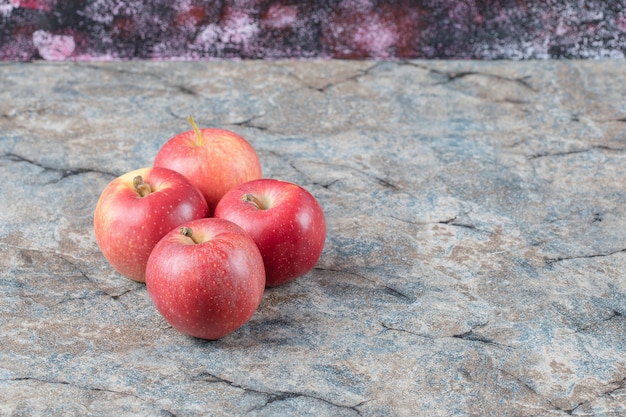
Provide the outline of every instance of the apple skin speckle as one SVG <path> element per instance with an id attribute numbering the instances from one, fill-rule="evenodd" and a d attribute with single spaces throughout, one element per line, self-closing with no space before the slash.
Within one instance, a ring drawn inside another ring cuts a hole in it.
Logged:
<path id="1" fill-rule="evenodd" d="M 94 214 L 94 231 L 98 245 L 110 265 L 122 275 L 139 282 L 145 282 L 145 267 L 151 251 L 158 241 L 168 232 L 184 222 L 208 216 L 208 206 L 203 196 L 184 176 L 174 171 L 163 168 L 143 168 L 125 174 L 115 179 L 105 187 L 97 203 Z M 133 178 L 139 175 L 151 186 L 152 192 L 142 198 L 133 187 Z"/>
<path id="2" fill-rule="evenodd" d="M 154 166 L 171 169 L 184 175 L 201 191 L 207 202 L 211 213 L 223 195 L 232 188 L 245 182 L 260 178 L 262 174 L 260 161 L 254 149 L 247 140 L 236 133 L 228 130 L 215 128 L 198 129 L 198 133 L 202 136 L 202 142 L 198 144 L 197 133 L 193 130 L 183 132 L 171 138 L 161 147 L 154 160 Z"/>
<path id="3" fill-rule="evenodd" d="M 197 243 L 189 244 L 181 241 L 179 230 L 172 230 L 156 245 L 151 254 L 146 267 L 146 284 L 148 292 L 157 309 L 172 327 L 185 334 L 204 339 L 213 340 L 218 339 L 236 330 L 248 321 L 261 303 L 265 285 L 265 271 L 261 254 L 251 237 L 237 225 L 227 220 L 210 218 L 186 222 L 183 226 L 191 228 Z M 195 232 L 206 238 L 196 238 Z"/>
<path id="4" fill-rule="evenodd" d="M 231 190 L 222 198 L 215 211 L 215 217 L 229 220 L 237 224 L 247 231 L 260 249 L 266 270 L 266 285 L 270 287 L 282 285 L 306 274 L 315 266 L 323 250 L 326 237 L 326 222 L 324 213 L 319 203 L 311 193 L 296 184 L 274 179 L 260 179 L 245 183 Z M 253 198 L 247 199 L 242 197 L 250 194 Z"/>

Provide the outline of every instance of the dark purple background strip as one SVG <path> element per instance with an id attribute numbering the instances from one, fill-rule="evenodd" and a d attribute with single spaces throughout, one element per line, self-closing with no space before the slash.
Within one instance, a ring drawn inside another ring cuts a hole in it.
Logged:
<path id="1" fill-rule="evenodd" d="M 450 0 L 396 1 L 356 0 L 271 1 L 267 0 L 215 1 L 173 0 L 0 0 L 0 60 L 65 59 L 85 60 L 136 59 L 186 59 L 236 58 L 249 59 L 307 58 L 365 58 L 518 59 L 577 58 L 623 58 L 626 54 L 626 5 L 625 1 L 575 0 Z"/>

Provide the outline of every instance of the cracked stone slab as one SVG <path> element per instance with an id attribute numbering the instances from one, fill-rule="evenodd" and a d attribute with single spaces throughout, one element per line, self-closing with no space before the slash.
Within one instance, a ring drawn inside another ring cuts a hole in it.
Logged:
<path id="1" fill-rule="evenodd" d="M 625 415 L 626 411 L 626 106 L 626 63 L 618 61 L 473 62 L 469 61 L 309 61 L 45 63 L 0 63 L 0 254 L 0 415 L 125 415 L 468 416 Z M 236 131 L 252 143 L 262 160 L 264 175 L 299 183 L 316 195 L 328 217 L 328 236 L 323 255 L 312 273 L 285 286 L 268 289 L 256 314 L 244 327 L 219 341 L 208 342 L 178 334 L 158 315 L 142 285 L 120 277 L 106 262 L 96 246 L 92 228 L 93 211 L 100 192 L 116 175 L 151 164 L 160 146 L 173 135 L 189 128 L 185 119 L 191 113 L 202 127 L 222 127 Z"/>

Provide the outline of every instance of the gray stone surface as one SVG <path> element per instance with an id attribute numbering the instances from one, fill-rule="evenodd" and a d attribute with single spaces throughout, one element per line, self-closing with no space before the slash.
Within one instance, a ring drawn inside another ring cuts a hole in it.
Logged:
<path id="1" fill-rule="evenodd" d="M 252 62 L 2 63 L 0 76 L 0 415 L 353 416 L 490 416 L 626 415 L 626 65 L 625 61 L 463 62 L 402 62 Z M 92 214 L 100 191 L 118 174 L 151 164 L 159 146 L 175 133 L 189 129 L 184 117 L 193 114 L 199 125 L 228 128 L 245 136 L 259 152 L 265 175 L 300 183 L 317 197 L 326 211 L 329 227 L 326 247 L 315 271 L 293 283 L 268 290 L 257 313 L 243 328 L 217 342 L 205 342 L 176 333 L 155 311 L 143 286 L 115 274 L 101 255 L 93 237 Z"/>

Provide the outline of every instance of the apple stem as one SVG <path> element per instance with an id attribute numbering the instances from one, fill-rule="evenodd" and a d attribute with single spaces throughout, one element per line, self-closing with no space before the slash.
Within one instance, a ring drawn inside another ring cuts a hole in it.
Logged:
<path id="1" fill-rule="evenodd" d="M 192 115 L 188 116 L 187 120 L 191 125 L 196 135 L 196 144 L 197 146 L 201 146 L 203 142 L 203 137 L 201 132 L 194 120 L 192 116 L 190 116 Z"/>
<path id="2" fill-rule="evenodd" d="M 198 243 L 193 237 L 193 230 L 189 227 L 180 227 L 179 232 L 181 234 L 185 236 L 190 238 L 194 243 Z"/>
<path id="3" fill-rule="evenodd" d="M 244 194 L 241 199 L 244 202 L 249 203 L 253 205 L 258 209 L 263 210 L 267 209 L 266 208 L 262 201 L 258 198 L 252 194 Z"/>
<path id="4" fill-rule="evenodd" d="M 137 176 L 133 178 L 133 185 L 138 194 L 142 197 L 149 195 L 152 191 L 151 187 L 148 183 L 144 182 L 143 178 L 141 176 Z"/>

